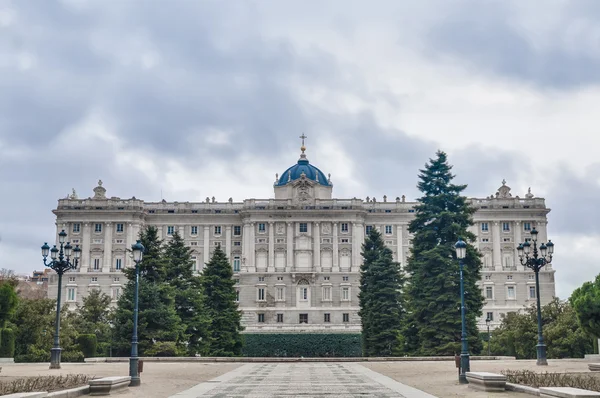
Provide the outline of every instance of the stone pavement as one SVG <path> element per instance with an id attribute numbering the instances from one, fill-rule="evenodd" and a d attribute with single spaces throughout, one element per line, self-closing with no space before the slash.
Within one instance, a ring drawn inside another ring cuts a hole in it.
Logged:
<path id="1" fill-rule="evenodd" d="M 352 397 L 403 398 L 437 398 L 432 395 L 403 384 L 369 369 L 356 363 L 253 363 L 244 365 L 230 372 L 175 395 L 169 398 L 189 398 L 204 397 L 223 398 L 227 397 L 246 398 L 299 397 Z"/>

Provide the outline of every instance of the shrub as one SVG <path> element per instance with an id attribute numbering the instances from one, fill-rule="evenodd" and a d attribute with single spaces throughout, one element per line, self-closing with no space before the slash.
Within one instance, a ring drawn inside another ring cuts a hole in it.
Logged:
<path id="1" fill-rule="evenodd" d="M 181 354 L 180 350 L 175 342 L 171 341 L 167 341 L 163 342 L 157 342 L 153 344 L 150 348 L 145 351 L 144 355 L 147 356 L 165 357 L 176 356 L 180 356 Z"/>
<path id="2" fill-rule="evenodd" d="M 80 334 L 77 340 L 79 347 L 85 358 L 90 358 L 96 356 L 97 348 L 97 339 L 96 335 L 92 334 Z"/>
<path id="3" fill-rule="evenodd" d="M 0 358 L 13 358 L 15 351 L 15 332 L 11 329 L 5 328 L 0 331 Z"/>
<path id="4" fill-rule="evenodd" d="M 78 351 L 62 351 L 61 356 L 61 361 L 64 362 L 84 362 L 84 355 L 81 351 L 77 350 Z"/>
<path id="5" fill-rule="evenodd" d="M 247 357 L 357 357 L 362 356 L 361 339 L 361 334 L 244 334 L 244 340 L 243 355 Z"/>

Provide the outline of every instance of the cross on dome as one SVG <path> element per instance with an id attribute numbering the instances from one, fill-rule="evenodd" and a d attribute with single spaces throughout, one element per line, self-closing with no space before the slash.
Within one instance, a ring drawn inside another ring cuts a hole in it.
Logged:
<path id="1" fill-rule="evenodd" d="M 300 138 L 302 139 L 302 143 L 301 148 L 300 148 L 302 152 L 301 154 L 301 158 L 305 158 L 305 153 L 304 153 L 306 149 L 305 144 L 305 139 L 308 138 L 304 133 L 298 138 Z"/>

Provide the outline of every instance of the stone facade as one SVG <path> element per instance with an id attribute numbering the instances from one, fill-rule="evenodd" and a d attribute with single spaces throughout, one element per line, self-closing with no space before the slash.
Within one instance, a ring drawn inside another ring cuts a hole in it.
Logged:
<path id="1" fill-rule="evenodd" d="M 150 203 L 134 198 L 107 197 L 101 180 L 90 198 L 80 200 L 75 193 L 59 201 L 55 211 L 57 231 L 65 229 L 72 244 L 79 244 L 83 251 L 80 268 L 64 275 L 62 296 L 66 304 L 80 303 L 90 289 L 101 289 L 116 301 L 127 281 L 121 270 L 134 264 L 127 252 L 143 227 L 150 225 L 157 226 L 161 238 L 167 240 L 177 230 L 193 251 L 196 272 L 200 272 L 216 246 L 220 245 L 231 260 L 246 332 L 359 332 L 361 327 L 358 315 L 359 269 L 361 262 L 360 247 L 369 228 L 378 228 L 397 261 L 405 265 L 411 243 L 408 224 L 414 216 L 414 202 L 406 202 L 404 196 L 398 198 L 333 199 L 331 179 L 309 164 L 303 149 L 300 160 L 277 179 L 274 185 L 275 199 L 216 202 L 214 197 L 201 202 L 166 202 Z M 502 314 L 535 302 L 534 274 L 519 264 L 516 252 L 517 243 L 528 238 L 533 226 L 539 231 L 539 242 L 546 242 L 547 209 L 543 198 L 534 198 L 530 192 L 522 198 L 512 196 L 504 181 L 496 195 L 470 201 L 477 209 L 472 230 L 478 237 L 478 245 L 483 255 L 482 279 L 480 283 L 486 302 L 480 322 L 483 329 L 489 312 L 493 318 L 492 327 L 498 323 Z M 550 265 L 540 273 L 542 300 L 545 304 L 555 296 L 554 271 Z M 52 274 L 49 285 L 49 297 L 57 297 L 57 276 Z"/>

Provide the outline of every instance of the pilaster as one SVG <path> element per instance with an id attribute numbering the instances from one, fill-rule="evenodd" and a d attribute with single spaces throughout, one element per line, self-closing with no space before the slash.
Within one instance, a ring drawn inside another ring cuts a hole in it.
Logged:
<path id="1" fill-rule="evenodd" d="M 206 225 L 204 226 L 203 241 L 203 258 L 204 264 L 208 263 L 209 261 L 210 249 L 210 226 Z"/>
<path id="2" fill-rule="evenodd" d="M 81 264 L 79 268 L 80 273 L 83 269 L 85 273 L 90 266 L 91 237 L 91 223 L 87 222 L 83 224 L 82 250 L 82 257 Z"/>
<path id="3" fill-rule="evenodd" d="M 104 239 L 104 248 L 102 268 L 102 272 L 109 272 L 112 265 L 112 234 L 113 224 L 110 222 L 106 222 L 104 226 L 105 230 Z"/>
<path id="4" fill-rule="evenodd" d="M 248 258 L 250 262 L 249 265 L 249 272 L 256 272 L 256 239 L 255 235 L 256 223 L 251 221 L 250 226 L 250 255 Z"/>
<path id="5" fill-rule="evenodd" d="M 397 260 L 400 264 L 402 268 L 405 268 L 406 264 L 405 263 L 404 255 L 403 236 L 403 225 L 397 225 L 397 240 L 396 244 L 397 248 Z"/>
<path id="6" fill-rule="evenodd" d="M 130 250 L 133 243 L 133 224 L 130 222 L 126 224 L 127 231 L 126 238 L 125 256 L 124 265 L 125 268 L 129 268 L 133 266 L 132 256 L 130 254 L 127 250 Z"/>
<path id="7" fill-rule="evenodd" d="M 268 225 L 269 232 L 268 243 L 268 260 L 267 271 L 270 272 L 274 272 L 275 270 L 275 266 L 274 239 L 275 241 L 274 234 L 274 222 L 269 222 Z"/>
<path id="8" fill-rule="evenodd" d="M 339 272 L 339 248 L 338 227 L 339 223 L 335 222 L 333 224 L 333 243 L 332 264 L 332 271 L 335 272 Z"/>
<path id="9" fill-rule="evenodd" d="M 294 222 L 287 222 L 287 259 L 285 272 L 289 272 L 293 270 L 294 260 L 294 246 L 293 248 L 294 242 Z"/>
<path id="10" fill-rule="evenodd" d="M 498 221 L 494 221 L 492 225 L 493 239 L 493 265 L 496 271 L 502 271 L 501 248 L 501 243 L 500 224 Z"/>
<path id="11" fill-rule="evenodd" d="M 227 225 L 225 231 L 226 242 L 225 247 L 226 255 L 229 261 L 231 262 L 232 260 L 231 256 L 232 248 L 232 227 L 229 225 Z"/>
<path id="12" fill-rule="evenodd" d="M 313 225 L 313 269 L 317 272 L 321 272 L 320 259 L 320 222 L 314 222 Z"/>

